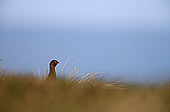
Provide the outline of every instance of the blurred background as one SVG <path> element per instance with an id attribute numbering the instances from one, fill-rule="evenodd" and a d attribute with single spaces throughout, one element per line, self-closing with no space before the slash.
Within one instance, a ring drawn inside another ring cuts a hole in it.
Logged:
<path id="1" fill-rule="evenodd" d="M 135 80 L 140 81 L 161 81 L 170 79 L 170 0 L 0 0 L 0 58 L 2 58 L 3 62 L 0 66 L 4 71 L 26 72 L 32 72 L 32 69 L 36 70 L 46 68 L 47 70 L 50 59 L 57 59 L 60 63 L 57 67 L 58 73 L 61 69 L 69 56 L 70 59 L 64 71 L 67 72 L 73 70 L 77 63 L 80 71 L 82 74 L 90 71 L 104 72 L 104 77 L 109 79 L 111 78 L 118 77 L 124 80 L 131 81 Z"/>

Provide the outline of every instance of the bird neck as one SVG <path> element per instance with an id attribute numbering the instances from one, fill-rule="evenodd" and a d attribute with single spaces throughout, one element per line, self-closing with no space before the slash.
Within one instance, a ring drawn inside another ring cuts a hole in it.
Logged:
<path id="1" fill-rule="evenodd" d="M 50 65 L 52 66 L 50 66 L 50 71 L 53 72 L 55 72 L 55 66 Z"/>

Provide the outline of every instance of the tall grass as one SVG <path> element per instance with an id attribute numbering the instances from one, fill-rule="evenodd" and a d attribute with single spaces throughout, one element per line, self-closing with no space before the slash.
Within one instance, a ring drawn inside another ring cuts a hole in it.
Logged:
<path id="1" fill-rule="evenodd" d="M 170 112 L 170 82 L 159 84 L 150 85 L 133 83 L 133 84 L 129 83 L 123 84 L 119 80 L 111 83 L 106 81 L 100 80 L 102 73 L 98 72 L 90 72 L 86 74 L 81 77 L 79 75 L 79 71 L 77 65 L 73 71 L 66 74 L 66 77 L 61 77 L 64 69 L 64 66 L 59 76 L 56 80 L 46 80 L 47 73 L 44 68 L 44 75 L 40 74 L 40 69 L 38 74 L 35 72 L 28 74 L 23 75 L 14 73 L 0 72 L 0 112 Z"/>
<path id="2" fill-rule="evenodd" d="M 135 84 L 116 84 L 119 82 L 111 83 L 107 83 L 99 80 L 95 81 L 87 82 L 91 80 L 88 80 L 85 75 L 83 78 L 87 80 L 67 80 L 58 78 L 57 80 L 52 81 L 48 81 L 37 78 L 35 78 L 33 74 L 24 75 L 0 74 L 0 112 L 170 112 L 170 88 L 169 83 L 161 85 L 152 85 L 148 86 Z M 116 87 L 118 86 L 124 86 L 122 87 Z M 123 87 L 125 89 L 119 89 Z"/>

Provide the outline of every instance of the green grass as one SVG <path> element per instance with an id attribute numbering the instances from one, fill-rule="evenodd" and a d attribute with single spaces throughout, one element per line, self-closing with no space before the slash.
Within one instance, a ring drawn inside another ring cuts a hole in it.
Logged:
<path id="1" fill-rule="evenodd" d="M 23 76 L 6 74 L 6 75 L 0 74 L 0 112 L 170 112 L 170 87 L 169 83 L 160 85 L 149 85 L 127 84 L 122 84 L 122 85 L 114 83 L 109 83 L 103 82 L 99 80 L 97 81 L 93 81 L 89 82 L 89 80 L 80 81 L 76 80 L 70 80 L 58 79 L 53 81 L 49 81 L 43 80 L 39 78 L 36 78 L 32 75 L 27 75 Z"/>

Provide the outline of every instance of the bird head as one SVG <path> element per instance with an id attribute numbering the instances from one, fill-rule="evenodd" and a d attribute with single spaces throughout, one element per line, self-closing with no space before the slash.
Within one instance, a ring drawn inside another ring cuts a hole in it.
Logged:
<path id="1" fill-rule="evenodd" d="M 50 66 L 56 66 L 59 62 L 57 60 L 53 60 L 50 62 Z"/>

